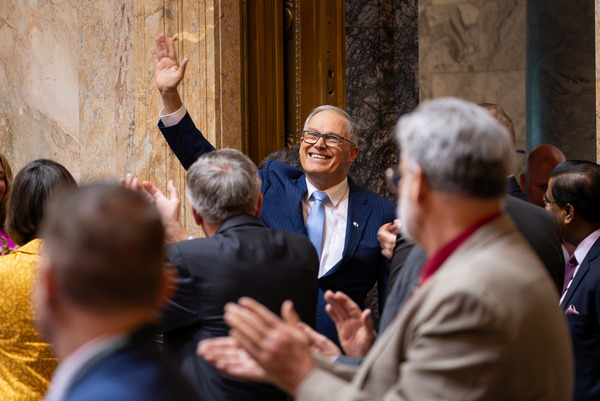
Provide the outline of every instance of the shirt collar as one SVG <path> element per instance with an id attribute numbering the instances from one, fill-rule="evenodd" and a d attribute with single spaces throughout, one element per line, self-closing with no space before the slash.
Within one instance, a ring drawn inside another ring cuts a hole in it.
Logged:
<path id="1" fill-rule="evenodd" d="M 442 247 L 438 252 L 425 263 L 421 276 L 421 284 L 425 283 L 441 266 L 454 251 L 481 227 L 501 216 L 502 212 L 497 211 L 483 218 L 468 228 L 455 238 Z"/>
<path id="2" fill-rule="evenodd" d="M 574 252 L 575 257 L 579 265 L 587 255 L 589 251 L 594 244 L 600 236 L 600 228 L 587 236 L 577 247 Z"/>
<path id="3" fill-rule="evenodd" d="M 347 176 L 343 181 L 338 184 L 323 191 L 326 192 L 332 204 L 335 206 L 341 201 L 348 192 L 349 189 L 348 178 Z M 313 193 L 318 189 L 312 185 L 306 177 L 307 191 L 307 202 L 311 197 Z"/>

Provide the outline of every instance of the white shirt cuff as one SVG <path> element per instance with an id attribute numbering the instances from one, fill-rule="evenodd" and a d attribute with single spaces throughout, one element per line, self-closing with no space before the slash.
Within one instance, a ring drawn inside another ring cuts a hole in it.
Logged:
<path id="1" fill-rule="evenodd" d="M 184 105 L 182 105 L 181 108 L 174 112 L 169 114 L 164 114 L 164 107 L 159 113 L 159 117 L 165 127 L 170 127 L 178 124 L 186 115 L 187 111 Z"/>

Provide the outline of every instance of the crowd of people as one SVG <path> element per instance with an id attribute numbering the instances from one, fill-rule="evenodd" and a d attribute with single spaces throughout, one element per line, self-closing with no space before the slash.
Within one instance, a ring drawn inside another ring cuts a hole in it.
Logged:
<path id="1" fill-rule="evenodd" d="M 358 155 L 359 125 L 342 109 L 328 105 L 315 108 L 305 121 L 298 148 L 277 151 L 257 166 L 237 149 L 215 149 L 195 126 L 178 93 L 188 60 L 178 61 L 173 41 L 159 34 L 153 52 L 155 80 L 163 105 L 157 126 L 186 171 L 186 198 L 204 238 L 192 238 L 180 221 L 180 195 L 170 180 L 165 194 L 154 183 L 127 174 L 119 183 L 78 186 L 69 171 L 56 161 L 41 159 L 27 164 L 14 175 L 5 156 L 0 156 L 0 400 L 92 401 L 97 400 L 515 400 L 600 400 L 600 165 L 589 161 L 569 160 L 553 145 L 539 145 L 528 154 L 524 174 L 513 177 L 515 129 L 509 117 L 499 105 L 444 98 L 425 102 L 399 119 L 394 133 L 401 161 L 386 172 L 389 183 L 397 192 L 398 203 L 357 186 L 347 174 Z M 377 288 L 381 318 L 375 323 L 364 301 L 372 287 Z"/>

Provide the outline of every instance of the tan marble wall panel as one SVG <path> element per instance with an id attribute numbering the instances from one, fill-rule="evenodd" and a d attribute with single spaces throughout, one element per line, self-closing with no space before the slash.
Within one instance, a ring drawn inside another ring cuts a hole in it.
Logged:
<path id="1" fill-rule="evenodd" d="M 500 104 L 511 117 L 515 125 L 516 137 L 515 149 L 525 150 L 525 124 L 526 120 L 525 109 L 525 97 L 521 95 L 525 93 L 525 77 L 521 69 L 512 71 L 492 71 L 431 74 L 428 79 L 424 81 L 425 86 L 421 86 L 421 94 L 431 99 L 446 96 L 454 96 L 477 103 L 481 103 L 493 98 L 495 103 Z M 518 174 L 522 171 L 524 160 L 524 155 L 520 153 L 517 156 L 517 165 L 514 172 Z"/>
<path id="2" fill-rule="evenodd" d="M 78 57 L 79 59 L 77 2 L 73 0 L 45 2 L 32 6 L 25 2 L 11 2 L 3 5 L 3 15 L 0 21 L 0 133 L 0 151 L 6 154 L 13 166 L 13 170 L 17 170 L 30 161 L 42 157 L 52 158 L 61 161 L 78 179 L 79 175 L 79 161 L 78 157 L 80 134 L 78 114 Z"/>
<path id="3" fill-rule="evenodd" d="M 127 1 L 116 1 L 112 2 L 81 2 L 78 9 L 79 31 L 78 39 L 79 51 L 78 63 L 79 121 L 80 132 L 79 153 L 79 166 L 81 181 L 86 182 L 100 179 L 115 178 L 127 171 L 133 171 L 132 160 L 127 154 L 129 141 L 133 130 L 134 106 L 133 75 L 134 71 L 133 44 L 133 18 L 132 9 Z M 153 155 L 151 151 L 146 155 Z"/>
<path id="4" fill-rule="evenodd" d="M 421 101 L 442 96 L 455 96 L 476 102 L 489 102 L 501 104 L 514 121 L 517 137 L 516 149 L 525 149 L 525 129 L 526 119 L 525 110 L 526 0 L 421 0 L 419 4 L 419 84 Z M 520 172 L 523 157 L 521 156 L 516 172 Z"/>
<path id="5" fill-rule="evenodd" d="M 0 22 L 0 152 L 5 153 L 16 171 L 30 160 L 42 157 L 52 158 L 65 165 L 80 182 L 115 180 L 128 172 L 152 181 L 165 191 L 168 179 L 172 179 L 184 199 L 185 173 L 156 127 L 161 103 L 153 78 L 153 63 L 149 53 L 159 32 L 175 38 L 179 55 L 190 59 L 181 92 L 189 111 L 205 135 L 218 147 L 228 146 L 241 148 L 241 104 L 240 27 L 239 2 L 207 0 L 114 0 L 101 2 L 89 0 L 39 0 L 3 4 L 3 15 Z M 195 227 L 185 199 L 181 204 L 187 227 Z M 224 131 L 223 126 L 234 127 Z M 225 24 L 221 19 L 228 16 Z"/>

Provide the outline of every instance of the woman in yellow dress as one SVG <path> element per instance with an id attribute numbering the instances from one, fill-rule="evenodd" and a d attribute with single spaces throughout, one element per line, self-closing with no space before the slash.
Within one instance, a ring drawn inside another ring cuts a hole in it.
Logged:
<path id="1" fill-rule="evenodd" d="M 0 400 L 42 400 L 49 384 L 52 373 L 56 365 L 56 360 L 50 349 L 50 345 L 44 342 L 35 327 L 30 298 L 42 240 L 37 238 L 39 226 L 49 202 L 62 190 L 76 186 L 74 179 L 65 167 L 53 161 L 42 159 L 31 162 L 18 172 L 13 180 L 6 221 L 7 231 L 12 240 L 20 247 L 9 254 L 0 257 Z"/>

